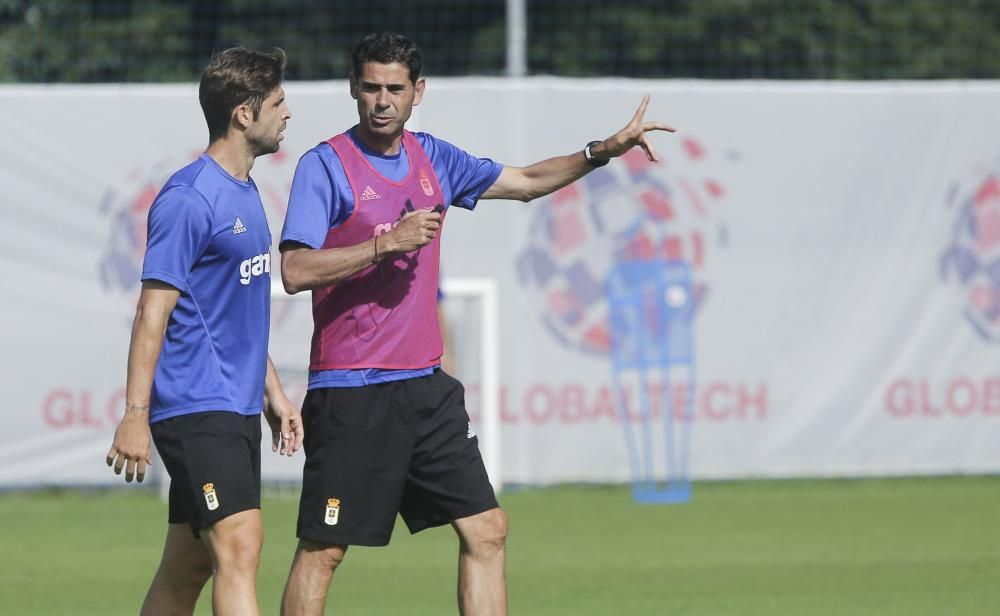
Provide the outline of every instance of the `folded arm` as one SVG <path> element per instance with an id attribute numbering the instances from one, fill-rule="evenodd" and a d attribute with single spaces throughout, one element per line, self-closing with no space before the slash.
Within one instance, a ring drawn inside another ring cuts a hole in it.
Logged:
<path id="1" fill-rule="evenodd" d="M 433 241 L 441 225 L 441 213 L 430 210 L 417 210 L 404 215 L 391 231 L 350 246 L 333 248 L 313 248 L 297 242 L 286 242 L 282 244 L 281 274 L 284 287 L 287 293 L 292 294 L 335 284 L 364 269 L 385 259 L 416 250 Z"/>

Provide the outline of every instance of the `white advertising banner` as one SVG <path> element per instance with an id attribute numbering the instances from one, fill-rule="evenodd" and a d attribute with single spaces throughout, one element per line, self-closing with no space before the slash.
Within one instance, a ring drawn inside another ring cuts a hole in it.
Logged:
<path id="1" fill-rule="evenodd" d="M 646 118 L 671 122 L 679 132 L 651 136 L 662 162 L 650 164 L 637 152 L 602 168 L 564 190 L 529 204 L 483 201 L 474 212 L 451 209 L 444 235 L 443 276 L 496 279 L 500 298 L 500 365 L 503 477 L 507 482 L 628 481 L 639 443 L 664 440 L 663 419 L 674 417 L 671 446 L 695 479 L 1000 472 L 1000 158 L 1000 84 L 955 82 L 880 84 L 432 78 L 410 126 L 511 166 L 576 151 L 624 126 L 644 93 L 653 96 Z M 0 178 L 5 189 L 0 224 L 2 371 L 6 397 L 0 441 L 0 487 L 109 484 L 118 481 L 102 462 L 123 407 L 125 364 L 144 246 L 146 211 L 164 179 L 203 150 L 207 137 L 194 86 L 2 87 Z M 355 123 L 356 112 L 345 83 L 285 85 L 292 116 L 280 153 L 259 159 L 252 171 L 271 222 L 275 253 L 295 163 L 306 149 Z M 293 396 L 302 399 L 311 323 L 308 302 L 279 300 L 274 303 L 271 350 Z M 301 458 L 289 461 L 265 454 L 266 478 L 297 477 Z M 467 382 L 470 413 L 479 413 L 476 376 Z"/>

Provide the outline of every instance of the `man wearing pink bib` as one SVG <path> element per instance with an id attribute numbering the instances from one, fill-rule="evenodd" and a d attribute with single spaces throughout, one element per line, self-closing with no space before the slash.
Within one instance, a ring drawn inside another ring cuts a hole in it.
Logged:
<path id="1" fill-rule="evenodd" d="M 351 95 L 358 102 L 359 124 L 306 152 L 296 170 L 280 245 L 282 278 L 287 293 L 313 290 L 314 333 L 311 346 L 309 388 L 303 407 L 306 459 L 297 530 L 299 543 L 283 598 L 283 615 L 322 615 L 331 578 L 350 545 L 382 546 L 388 543 L 398 513 L 412 532 L 450 523 L 459 536 L 459 611 L 466 615 L 506 614 L 507 604 L 504 568 L 507 519 L 494 496 L 466 410 L 462 385 L 441 370 L 442 343 L 437 314 L 440 231 L 450 205 L 473 209 L 479 199 L 531 200 L 554 192 L 638 145 L 652 161 L 657 159 L 646 132 L 673 128 L 658 122 L 643 122 L 648 96 L 625 128 L 603 141 L 591 141 L 582 151 L 519 168 L 476 157 L 430 134 L 407 132 L 404 127 L 424 91 L 421 54 L 414 43 L 400 34 L 380 33 L 367 35 L 352 53 Z"/>

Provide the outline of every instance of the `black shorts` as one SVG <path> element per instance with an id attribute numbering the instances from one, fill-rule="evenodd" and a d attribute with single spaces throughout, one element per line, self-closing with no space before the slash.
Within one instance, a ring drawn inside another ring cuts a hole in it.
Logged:
<path id="1" fill-rule="evenodd" d="M 429 376 L 359 387 L 314 389 L 307 392 L 303 407 L 305 463 L 297 530 L 298 538 L 322 544 L 380 546 L 388 544 L 398 512 L 413 533 L 498 507 L 464 403 L 464 389 L 460 383 L 439 369 Z"/>
<path id="2" fill-rule="evenodd" d="M 159 455 L 170 477 L 168 522 L 172 524 L 189 523 L 196 538 L 201 530 L 221 519 L 238 512 L 260 507 L 261 456 L 261 419 L 259 414 L 245 416 L 234 412 L 214 411 L 182 415 L 151 424 L 151 433 Z"/>

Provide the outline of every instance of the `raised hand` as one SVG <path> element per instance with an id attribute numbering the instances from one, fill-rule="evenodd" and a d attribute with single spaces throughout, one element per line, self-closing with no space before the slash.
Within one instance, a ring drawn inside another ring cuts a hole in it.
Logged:
<path id="1" fill-rule="evenodd" d="M 675 128 L 662 122 L 644 122 L 643 117 L 645 113 L 650 99 L 649 95 L 645 95 L 630 122 L 622 129 L 603 142 L 607 158 L 614 158 L 622 155 L 633 147 L 639 146 L 644 150 L 648 159 L 654 162 L 659 161 L 652 144 L 647 133 L 654 131 L 660 131 L 675 132 Z"/>

